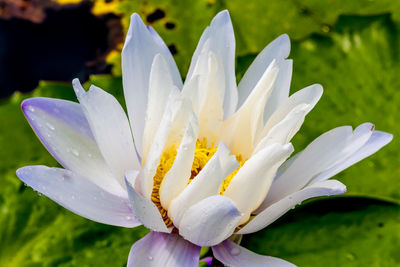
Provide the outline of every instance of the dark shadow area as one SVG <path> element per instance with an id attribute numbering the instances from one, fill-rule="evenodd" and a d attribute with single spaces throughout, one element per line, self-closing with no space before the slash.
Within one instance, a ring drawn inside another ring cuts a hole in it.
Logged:
<path id="1" fill-rule="evenodd" d="M 70 7 L 59 10 L 48 10 L 44 22 L 40 24 L 35 24 L 25 20 L 18 19 L 0 20 L 0 99 L 10 95 L 15 91 L 25 92 L 33 90 L 37 85 L 39 80 L 71 81 L 74 77 L 85 81 L 91 73 L 109 73 L 110 69 L 104 62 L 105 54 L 110 44 L 108 37 L 107 17 L 100 18 L 93 16 L 90 12 L 91 5 L 85 4 L 76 7 Z"/>

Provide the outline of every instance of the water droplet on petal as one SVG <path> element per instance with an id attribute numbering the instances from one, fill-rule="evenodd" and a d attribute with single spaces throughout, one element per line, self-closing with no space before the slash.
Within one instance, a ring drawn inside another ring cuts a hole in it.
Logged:
<path id="1" fill-rule="evenodd" d="M 71 199 L 74 200 L 75 198 L 74 194 L 73 196 L 72 194 Z"/>
<path id="2" fill-rule="evenodd" d="M 131 220 L 133 218 L 129 215 L 128 214 L 125 218 L 127 219 L 125 220 Z"/>
<path id="3" fill-rule="evenodd" d="M 231 249 L 230 254 L 234 256 L 241 254 L 240 253 L 240 249 L 236 247 L 235 247 Z"/>
<path id="4" fill-rule="evenodd" d="M 153 259 L 153 257 L 149 255 L 147 258 L 148 258 L 148 260 L 152 261 Z"/>
<path id="5" fill-rule="evenodd" d="M 75 149 L 71 149 L 71 151 L 75 156 L 79 156 L 79 151 Z"/>
<path id="6" fill-rule="evenodd" d="M 52 130 L 55 130 L 55 127 L 51 124 L 47 122 L 46 123 L 47 127 Z"/>
<path id="7" fill-rule="evenodd" d="M 35 110 L 35 108 L 31 106 L 29 106 L 28 109 L 29 111 L 34 112 Z"/>

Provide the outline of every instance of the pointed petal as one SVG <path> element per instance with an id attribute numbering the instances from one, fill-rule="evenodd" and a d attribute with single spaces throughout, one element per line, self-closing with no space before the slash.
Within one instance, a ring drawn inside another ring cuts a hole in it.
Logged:
<path id="1" fill-rule="evenodd" d="M 318 84 L 314 84 L 296 92 L 280 105 L 267 121 L 264 128 L 259 136 L 260 139 L 267 135 L 270 130 L 277 124 L 281 121 L 295 108 L 299 105 L 304 104 L 309 105 L 306 114 L 313 109 L 316 104 L 320 98 L 323 91 L 322 87 Z"/>
<path id="2" fill-rule="evenodd" d="M 282 121 L 278 123 L 273 127 L 271 129 L 268 133 L 257 145 L 253 153 L 255 154 L 264 148 L 271 144 L 276 143 L 284 144 L 289 143 L 291 139 L 300 128 L 309 109 L 309 104 L 301 104 L 296 107 L 292 109 Z"/>
<path id="3" fill-rule="evenodd" d="M 174 145 L 179 145 L 185 130 L 189 122 L 189 117 L 192 112 L 191 109 L 190 104 L 187 100 L 180 98 L 180 91 L 172 90 L 168 101 L 167 106 L 160 124 L 152 143 L 143 170 L 142 190 L 144 197 L 151 199 L 151 195 L 153 186 L 153 179 L 160 161 L 160 159 L 164 150 Z"/>
<path id="4" fill-rule="evenodd" d="M 35 190 L 45 195 L 62 206 L 79 215 L 94 221 L 107 224 L 125 227 L 134 227 L 140 225 L 140 222 L 136 220 L 129 206 L 128 200 L 111 194 L 97 186 L 88 180 L 68 170 L 57 168 L 51 168 L 44 166 L 27 166 L 17 170 L 17 175 L 22 181 L 30 186 Z"/>
<path id="5" fill-rule="evenodd" d="M 161 266 L 170 267 L 182 266 L 193 267 L 197 267 L 199 262 L 200 252 L 201 248 L 185 240 L 176 234 L 168 234 L 156 232 L 151 232 L 135 243 L 131 248 L 129 255 L 127 267 L 140 267 L 144 266 L 149 267 L 157 267 Z"/>
<path id="6" fill-rule="evenodd" d="M 239 165 L 236 160 L 235 156 L 229 156 L 229 150 L 225 144 L 221 143 L 218 148 L 217 151 L 200 172 L 186 187 L 171 203 L 168 209 L 169 215 L 178 228 L 183 215 L 188 208 L 202 200 L 213 195 L 219 195 L 221 184 L 227 176 L 240 166 Z"/>
<path id="7" fill-rule="evenodd" d="M 155 31 L 153 27 L 149 26 L 147 26 L 147 28 L 160 48 L 162 57 L 166 60 L 166 64 L 168 65 L 170 74 L 172 77 L 173 82 L 178 88 L 182 88 L 183 85 L 181 76 L 178 69 L 173 57 L 169 49 L 158 33 Z"/>
<path id="8" fill-rule="evenodd" d="M 213 196 L 206 198 L 189 208 L 184 214 L 180 223 L 179 234 L 189 241 L 200 246 L 209 246 L 216 245 L 232 235 L 242 215 L 237 209 L 233 201 L 226 197 L 217 195 L 219 196 Z"/>
<path id="9" fill-rule="evenodd" d="M 157 54 L 154 59 L 151 69 L 149 85 L 149 90 L 145 124 L 144 137 L 144 148 L 142 156 L 143 162 L 145 162 L 149 150 L 155 134 L 161 122 L 162 117 L 165 111 L 169 96 L 173 90 L 177 90 L 173 82 L 169 73 L 168 66 L 165 60 L 161 54 Z"/>
<path id="10" fill-rule="evenodd" d="M 274 88 L 265 106 L 264 113 L 264 124 L 279 107 L 283 103 L 288 99 L 292 74 L 293 64 L 293 60 L 284 60 L 282 61 L 278 61 L 279 68 L 279 72 L 276 79 L 275 83 Z"/>
<path id="11" fill-rule="evenodd" d="M 369 156 L 376 152 L 391 141 L 393 139 L 393 135 L 383 132 L 378 131 L 374 131 L 368 141 L 358 150 L 352 154 L 352 155 L 333 167 L 323 172 L 316 177 L 311 181 L 311 184 L 318 181 L 322 181 L 328 179 L 333 176 L 356 163 Z"/>
<path id="12" fill-rule="evenodd" d="M 251 212 L 255 210 L 263 201 L 266 195 L 278 168 L 283 162 L 293 151 L 293 146 L 290 144 L 285 145 L 273 144 L 251 157 L 239 170 L 228 186 L 224 194 L 235 202 L 238 208 L 238 210 L 244 214 L 239 224 L 245 223 L 250 217 Z"/>
<path id="13" fill-rule="evenodd" d="M 193 78 L 186 82 L 182 92 L 183 96 L 191 100 L 193 104 L 193 110 L 199 119 L 200 131 L 199 138 L 207 137 L 208 140 L 216 141 L 218 130 L 222 122 L 224 114 L 223 107 L 224 89 L 223 70 L 218 66 L 218 62 L 215 54 L 205 49 L 200 56 L 199 60 L 198 60 L 193 74 Z"/>
<path id="14" fill-rule="evenodd" d="M 94 136 L 102 154 L 110 169 L 118 180 L 121 185 L 125 187 L 124 176 L 126 171 L 141 168 L 136 152 L 132 137 L 131 131 L 127 117 L 123 109 L 116 99 L 110 94 L 95 86 L 91 86 L 88 92 L 84 90 L 77 79 L 74 79 L 73 84 L 77 97 L 81 104 Z"/>
<path id="15" fill-rule="evenodd" d="M 148 100 L 149 78 L 151 68 L 155 55 L 160 54 L 166 59 L 169 69 L 174 81 L 175 85 L 180 88 L 181 83 L 178 70 L 169 52 L 165 50 L 153 36 L 136 13 L 131 16 L 130 26 L 126 38 L 122 54 L 123 87 L 130 121 L 134 137 L 136 147 L 140 156 L 143 150 L 142 144 L 146 110 Z"/>
<path id="16" fill-rule="evenodd" d="M 269 205 L 286 196 L 294 192 L 299 190 L 309 183 L 312 178 L 324 171 L 332 167 L 351 155 L 363 146 L 368 140 L 372 133 L 373 125 L 369 123 L 365 123 L 356 128 L 353 133 L 351 126 L 339 127 L 325 133 L 316 139 L 310 144 L 301 153 L 280 176 L 276 177 L 266 198 L 265 202 Z"/>
<path id="17" fill-rule="evenodd" d="M 32 98 L 25 100 L 22 104 L 22 109 L 28 121 L 41 141 L 47 149 L 63 167 L 85 177 L 105 190 L 114 194 L 122 196 L 126 196 L 126 192 L 113 176 L 109 170 L 94 139 L 92 132 L 80 105 L 70 101 L 47 98 Z"/>
<path id="18" fill-rule="evenodd" d="M 228 10 L 224 10 L 217 14 L 212 21 L 210 26 L 204 31 L 194 54 L 192 60 L 187 77 L 187 81 L 193 78 L 196 66 L 201 57 L 201 54 L 211 52 L 216 56 L 219 63 L 218 67 L 223 71 L 224 82 L 223 97 L 224 118 L 226 118 L 232 114 L 233 114 L 237 106 L 238 96 L 236 84 L 235 67 L 235 42 L 233 29 Z M 208 44 L 207 51 L 203 51 L 206 45 Z"/>
<path id="19" fill-rule="evenodd" d="M 128 171 L 125 176 L 125 180 L 130 202 L 132 210 L 138 220 L 146 227 L 153 231 L 169 233 L 173 230 L 167 228 L 160 213 L 155 204 L 141 195 L 134 187 L 139 171 Z"/>
<path id="20" fill-rule="evenodd" d="M 165 176 L 161 184 L 160 189 L 160 199 L 163 207 L 168 210 L 171 201 L 182 192 L 182 191 L 187 185 L 189 181 L 191 174 L 191 170 L 194 158 L 196 144 L 199 128 L 196 117 L 193 113 L 189 120 L 189 124 L 186 130 L 176 156 L 173 164 L 171 168 Z"/>
<path id="21" fill-rule="evenodd" d="M 236 113 L 232 117 L 225 121 L 223 131 L 221 137 L 225 141 L 235 154 L 241 154 L 246 158 L 250 157 L 253 150 L 253 144 L 258 133 L 262 129 L 263 123 L 263 113 L 265 106 L 267 100 L 272 91 L 274 83 L 278 73 L 278 68 L 274 60 L 267 69 L 246 101 Z"/>
<path id="22" fill-rule="evenodd" d="M 226 266 L 260 266 L 283 267 L 295 267 L 295 265 L 281 259 L 273 257 L 267 256 L 263 256 L 250 251 L 240 246 L 229 240 L 225 240 L 224 242 L 218 245 L 212 247 L 213 252 L 214 256 Z"/>
<path id="23" fill-rule="evenodd" d="M 237 234 L 247 234 L 256 232 L 266 227 L 275 221 L 284 214 L 291 209 L 305 200 L 311 198 L 321 196 L 328 196 L 333 195 L 342 194 L 346 192 L 346 186 L 340 182 L 336 180 L 326 180 L 328 181 L 317 182 L 285 197 L 271 205 L 265 208 L 262 212 L 257 215 L 245 225 L 242 229 L 237 232 Z"/>
<path id="24" fill-rule="evenodd" d="M 238 106 L 240 107 L 246 100 L 261 78 L 264 72 L 274 59 L 280 61 L 288 57 L 290 50 L 290 41 L 288 35 L 284 34 L 276 39 L 267 46 L 256 58 L 245 73 L 238 86 L 239 98 Z M 289 86 L 282 83 L 281 90 L 289 92 Z M 290 86 L 290 80 L 287 73 L 284 76 L 282 72 L 282 76 L 287 78 L 282 79 L 283 82 L 289 80 L 289 84 Z"/>

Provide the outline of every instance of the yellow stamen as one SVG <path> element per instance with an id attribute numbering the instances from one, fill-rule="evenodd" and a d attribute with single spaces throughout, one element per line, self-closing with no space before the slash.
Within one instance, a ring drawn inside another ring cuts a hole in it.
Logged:
<path id="1" fill-rule="evenodd" d="M 160 196 L 160 186 L 165 176 L 171 168 L 174 162 L 177 152 L 176 146 L 171 146 L 170 148 L 164 151 L 160 159 L 160 164 L 159 164 L 155 175 L 153 179 L 153 188 L 152 192 L 151 199 L 158 209 L 167 227 L 173 226 L 172 220 L 168 216 L 167 210 L 161 205 Z M 192 181 L 204 167 L 217 150 L 217 148 L 212 142 L 209 146 L 206 137 L 201 140 L 197 139 L 196 143 L 195 154 L 194 159 L 191 170 L 191 176 L 188 183 Z M 224 193 L 229 184 L 236 174 L 238 170 L 242 167 L 245 161 L 241 154 L 235 156 L 241 166 L 233 172 L 226 178 L 222 184 L 220 192 L 221 196 Z"/>

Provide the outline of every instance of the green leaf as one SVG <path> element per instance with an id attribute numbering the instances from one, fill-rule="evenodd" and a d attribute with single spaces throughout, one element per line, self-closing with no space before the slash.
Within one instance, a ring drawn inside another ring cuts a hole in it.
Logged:
<path id="1" fill-rule="evenodd" d="M 216 13 L 224 9 L 228 9 L 232 17 L 237 44 L 236 49 L 238 57 L 261 51 L 269 42 L 283 33 L 287 33 L 293 40 L 300 40 L 314 33 L 327 34 L 332 30 L 339 16 L 344 14 L 365 15 L 388 13 L 393 13 L 393 18 L 400 22 L 400 2 L 391 0 L 373 1 L 344 1 L 292 0 L 288 1 L 272 0 L 267 1 L 263 0 L 250 1 L 244 0 L 229 1 L 213 0 L 193 1 L 189 4 L 184 1 L 172 1 L 158 0 L 146 1 L 114 0 L 116 7 L 114 12 L 121 16 L 125 31 L 127 31 L 131 14 L 135 12 L 139 13 L 145 23 L 153 26 L 169 46 L 176 52 L 175 57 L 178 66 L 184 77 L 189 66 L 191 57 L 203 30 L 207 27 Z M 119 75 L 121 70 L 118 58 L 114 56 L 111 63 L 115 65 L 114 73 Z"/>
<path id="2" fill-rule="evenodd" d="M 255 234 L 244 237 L 241 245 L 257 253 L 282 258 L 300 266 L 314 267 L 321 266 L 353 266 L 400 266 L 400 255 L 398 251 L 400 247 L 400 206 L 391 203 L 369 199 L 341 197 L 341 198 L 321 200 L 304 206 L 289 213 L 282 219 L 265 229 Z"/>

